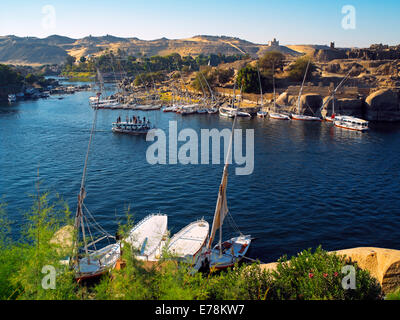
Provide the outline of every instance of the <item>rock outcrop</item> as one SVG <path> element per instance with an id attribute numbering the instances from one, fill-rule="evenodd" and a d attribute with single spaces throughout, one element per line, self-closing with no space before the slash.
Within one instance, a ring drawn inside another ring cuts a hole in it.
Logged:
<path id="1" fill-rule="evenodd" d="M 367 247 L 356 248 L 336 251 L 337 254 L 344 255 L 349 259 L 356 262 L 361 269 L 368 270 L 372 276 L 373 276 L 378 280 L 382 287 L 384 293 L 388 293 L 397 289 L 400 285 L 400 250 L 387 249 Z"/>
<path id="2" fill-rule="evenodd" d="M 400 121 L 400 93 L 392 89 L 381 89 L 369 95 L 366 99 L 366 119 L 376 121 Z"/>
<path id="3" fill-rule="evenodd" d="M 71 249 L 73 244 L 74 228 L 72 225 L 66 225 L 60 229 L 56 232 L 55 233 L 50 241 L 50 244 L 52 244 L 58 247 L 57 250 L 66 250 Z"/>
<path id="4" fill-rule="evenodd" d="M 363 102 L 361 99 L 353 98 L 355 99 L 350 98 L 336 99 L 335 97 L 334 105 L 336 114 L 353 116 L 358 117 L 362 117 L 362 112 Z M 326 96 L 323 100 L 324 107 L 322 111 L 322 115 L 326 114 L 331 116 L 333 109 L 333 103 L 332 98 L 327 104 L 327 100 L 331 98 Z"/>

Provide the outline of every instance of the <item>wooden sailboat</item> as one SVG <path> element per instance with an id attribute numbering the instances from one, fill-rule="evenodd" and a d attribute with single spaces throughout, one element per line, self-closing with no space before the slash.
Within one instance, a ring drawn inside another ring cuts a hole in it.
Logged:
<path id="1" fill-rule="evenodd" d="M 257 68 L 258 76 L 260 88 L 261 103 L 261 107 L 259 111 L 257 113 L 257 117 L 262 118 L 266 118 L 268 114 L 266 111 L 261 110 L 263 106 L 263 96 L 261 80 L 259 69 L 258 65 Z"/>
<path id="2" fill-rule="evenodd" d="M 275 69 L 273 64 L 273 96 L 274 108 L 274 112 L 270 113 L 269 116 L 271 119 L 282 120 L 290 120 L 290 117 L 287 115 L 282 113 L 278 113 L 277 111 L 276 98 L 275 81 L 274 74 Z"/>
<path id="3" fill-rule="evenodd" d="M 85 160 L 80 190 L 75 218 L 74 229 L 76 234 L 73 246 L 73 257 L 70 261 L 70 265 L 75 271 L 75 276 L 78 281 L 86 279 L 98 277 L 107 272 L 110 268 L 114 267 L 120 256 L 120 242 L 115 242 L 116 238 L 105 231 L 96 221 L 84 204 L 84 200 L 86 197 L 85 183 L 86 179 L 88 159 L 92 140 L 95 132 L 97 115 L 98 110 L 96 107 L 94 114 L 94 118 Z M 89 222 L 92 222 L 92 226 L 101 234 L 98 238 L 94 239 Z M 100 249 L 95 245 L 105 240 L 108 240 L 108 245 Z M 83 242 L 83 248 L 81 248 L 80 238 Z M 87 215 L 83 214 L 86 209 Z M 100 99 L 100 95 L 98 92 L 98 99 Z M 111 239 L 115 243 L 110 243 Z M 90 237 L 90 242 L 87 241 Z"/>
<path id="4" fill-rule="evenodd" d="M 340 115 L 336 115 L 335 110 L 335 95 L 338 90 L 344 83 L 348 78 L 352 69 L 351 67 L 349 71 L 346 75 L 338 85 L 333 91 L 329 99 L 320 107 L 321 112 L 325 105 L 327 105 L 332 99 L 332 112 L 330 116 L 326 116 L 325 115 L 324 120 L 329 122 L 333 122 L 336 120 L 340 120 L 341 116 Z"/>
<path id="5" fill-rule="evenodd" d="M 235 113 L 229 145 L 221 182 L 219 189 L 215 212 L 211 231 L 207 246 L 207 251 L 205 257 L 209 264 L 210 268 L 219 269 L 227 268 L 232 266 L 243 258 L 247 252 L 252 240 L 251 235 L 243 235 L 236 226 L 237 231 L 239 231 L 239 236 L 235 237 L 223 242 L 222 239 L 222 228 L 225 218 L 229 213 L 227 204 L 226 191 L 228 179 L 228 168 L 230 155 L 232 150 L 232 145 L 234 130 L 237 118 Z M 217 230 L 219 230 L 219 243 L 212 247 L 216 234 Z"/>
<path id="6" fill-rule="evenodd" d="M 298 98 L 297 107 L 297 113 L 295 113 L 291 114 L 291 118 L 294 120 L 311 121 L 320 121 L 322 120 L 318 117 L 313 116 L 309 116 L 302 114 L 301 115 L 300 104 L 301 96 L 303 89 L 305 81 L 309 67 L 311 60 L 309 60 L 307 65 L 303 80 L 302 85 L 300 89 Z"/>

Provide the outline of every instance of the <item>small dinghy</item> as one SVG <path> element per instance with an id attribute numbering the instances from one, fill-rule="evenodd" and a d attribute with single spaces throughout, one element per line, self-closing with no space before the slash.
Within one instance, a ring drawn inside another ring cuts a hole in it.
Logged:
<path id="1" fill-rule="evenodd" d="M 133 227 L 125 241 L 132 246 L 133 249 L 137 251 L 136 259 L 148 261 L 158 261 L 161 255 L 162 248 L 167 238 L 167 225 L 168 219 L 166 215 L 158 214 L 153 214 L 146 217 Z"/>
<path id="2" fill-rule="evenodd" d="M 202 254 L 205 247 L 209 231 L 209 223 L 203 219 L 191 223 L 182 229 L 172 237 L 170 241 L 168 246 L 167 251 L 179 260 L 190 263 L 197 271 L 201 266 L 202 261 L 200 258 Z"/>

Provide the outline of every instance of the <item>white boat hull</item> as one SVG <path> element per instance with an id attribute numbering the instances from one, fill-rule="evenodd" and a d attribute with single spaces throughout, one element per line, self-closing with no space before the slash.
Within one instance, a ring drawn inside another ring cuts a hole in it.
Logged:
<path id="1" fill-rule="evenodd" d="M 200 258 L 204 250 L 209 231 L 209 225 L 207 221 L 203 220 L 199 220 L 188 225 L 181 230 L 170 239 L 169 244 L 167 250 L 171 255 L 179 260 L 186 262 L 194 266 L 198 269 L 201 261 Z"/>
<path id="2" fill-rule="evenodd" d="M 294 120 L 309 121 L 320 121 L 322 120 L 318 117 L 304 115 L 296 114 L 291 114 L 291 118 Z"/>
<path id="3" fill-rule="evenodd" d="M 288 115 L 277 113 L 270 113 L 269 116 L 271 119 L 282 120 L 290 120 L 290 117 Z"/>
<path id="4" fill-rule="evenodd" d="M 154 215 L 150 215 L 146 217 L 133 227 L 125 241 L 137 252 L 136 258 L 140 260 L 149 261 L 158 261 L 161 255 L 163 241 L 165 241 L 167 236 L 167 225 L 168 219 L 166 215 L 156 214 Z"/>
<path id="5" fill-rule="evenodd" d="M 252 240 L 250 235 L 243 236 L 235 237 L 229 240 L 222 243 L 222 254 L 220 254 L 219 245 L 216 245 L 211 251 L 208 258 L 210 267 L 214 269 L 219 270 L 234 266 L 236 262 L 237 263 L 243 259 L 248 250 Z"/>

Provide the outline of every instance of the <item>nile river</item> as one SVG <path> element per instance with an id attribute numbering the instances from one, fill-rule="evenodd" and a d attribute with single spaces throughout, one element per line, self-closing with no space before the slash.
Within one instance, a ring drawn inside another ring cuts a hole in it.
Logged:
<path id="1" fill-rule="evenodd" d="M 292 255 L 303 249 L 320 245 L 325 249 L 330 250 L 361 246 L 374 246 L 400 249 L 400 187 L 399 183 L 400 163 L 400 124 L 372 124 L 369 132 L 361 133 L 335 128 L 329 123 L 252 119 L 239 119 L 236 127 L 244 129 L 254 128 L 255 140 L 254 159 L 254 173 L 240 176 L 234 174 L 235 165 L 231 165 L 227 193 L 230 212 L 242 232 L 255 237 L 248 255 L 269 263 L 284 254 Z M 86 205 L 102 226 L 111 233 L 115 233 L 119 223 L 124 221 L 126 210 L 129 206 L 137 221 L 151 213 L 161 212 L 169 216 L 168 227 L 172 234 L 187 224 L 202 217 L 212 223 L 215 206 L 223 165 L 184 165 L 180 164 L 152 165 L 146 161 L 146 150 L 153 142 L 146 142 L 144 137 L 119 135 L 111 132 L 111 124 L 120 114 L 123 120 L 127 114 L 146 116 L 159 128 L 168 130 L 169 120 L 178 121 L 178 129 L 191 128 L 197 131 L 208 128 L 231 128 L 232 122 L 217 115 L 191 115 L 183 117 L 175 113 L 105 110 L 100 110 L 88 168 Z M 68 203 L 74 213 L 93 114 L 87 102 L 91 92 L 79 92 L 59 100 L 56 95 L 44 100 L 18 102 L 14 105 L 0 104 L 0 195 L 7 204 L 7 212 L 12 220 L 15 236 L 23 222 L 24 214 L 33 205 L 29 194 L 35 194 L 38 170 L 41 181 L 40 191 L 49 191 L 51 195 L 60 194 Z M 223 233 L 228 239 L 232 230 L 227 222 Z"/>

